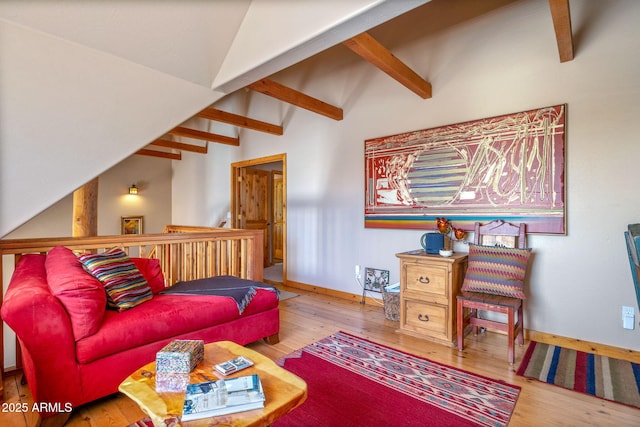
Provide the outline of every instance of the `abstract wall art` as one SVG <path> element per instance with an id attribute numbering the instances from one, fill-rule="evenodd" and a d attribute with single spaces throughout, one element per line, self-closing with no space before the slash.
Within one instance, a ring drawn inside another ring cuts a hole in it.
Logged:
<path id="1" fill-rule="evenodd" d="M 566 105 L 560 105 L 372 139 L 365 141 L 365 227 L 373 228 L 435 229 L 436 217 L 446 217 L 462 229 L 471 230 L 475 221 L 486 222 L 496 219 L 527 223 L 527 233 L 566 234 L 565 181 L 564 183 Z"/>

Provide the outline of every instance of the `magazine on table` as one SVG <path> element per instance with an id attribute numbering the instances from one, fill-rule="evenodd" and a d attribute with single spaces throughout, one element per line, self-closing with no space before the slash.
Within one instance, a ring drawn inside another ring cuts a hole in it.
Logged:
<path id="1" fill-rule="evenodd" d="M 263 388 L 258 375 L 254 374 L 234 378 L 224 379 L 193 384 L 189 384 L 186 389 L 182 420 L 185 421 L 263 408 L 265 399 Z"/>

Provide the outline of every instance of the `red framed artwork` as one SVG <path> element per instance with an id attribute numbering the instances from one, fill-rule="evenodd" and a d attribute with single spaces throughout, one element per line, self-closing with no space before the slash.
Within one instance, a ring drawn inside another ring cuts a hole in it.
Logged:
<path id="1" fill-rule="evenodd" d="M 446 217 L 459 228 L 471 230 L 475 221 L 486 222 L 496 219 L 527 223 L 527 233 L 566 234 L 565 182 L 564 181 L 566 104 L 554 106 L 373 139 L 365 140 L 365 227 L 376 228 L 435 229 L 435 218 Z"/>

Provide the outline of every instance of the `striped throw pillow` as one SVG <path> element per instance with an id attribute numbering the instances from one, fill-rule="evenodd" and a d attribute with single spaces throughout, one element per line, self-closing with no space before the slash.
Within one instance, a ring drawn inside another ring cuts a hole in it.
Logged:
<path id="1" fill-rule="evenodd" d="M 129 309 L 149 300 L 153 297 L 152 292 L 146 280 L 130 258 L 120 249 L 116 249 L 100 254 L 84 254 L 79 256 L 80 261 L 88 272 L 98 279 L 104 285 L 107 296 L 107 302 L 110 307 L 123 311 Z"/>
<path id="2" fill-rule="evenodd" d="M 516 298 L 525 299 L 524 289 L 524 280 L 531 252 L 530 248 L 526 249 L 510 248 L 494 246 L 485 246 L 469 244 L 468 266 L 461 291 L 480 292 Z"/>

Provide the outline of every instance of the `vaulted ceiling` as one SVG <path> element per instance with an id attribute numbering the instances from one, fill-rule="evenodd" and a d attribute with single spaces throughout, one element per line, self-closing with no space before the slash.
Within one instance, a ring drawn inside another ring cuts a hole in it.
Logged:
<path id="1" fill-rule="evenodd" d="M 408 66 L 368 32 L 363 32 L 338 44 L 346 47 L 398 82 L 407 89 L 423 99 L 431 98 L 432 94 L 431 84 Z M 240 138 L 215 134 L 182 126 L 173 129 L 164 137 L 154 141 L 146 148 L 139 150 L 136 154 L 160 157 L 176 160 L 181 160 L 181 151 L 187 151 L 206 154 L 209 142 L 240 146 Z M 300 108 L 306 109 L 334 120 L 342 120 L 344 116 L 343 110 L 339 107 L 327 103 L 290 87 L 285 86 L 269 78 L 263 78 L 246 86 L 247 89 L 267 95 Z M 550 14 L 553 21 L 560 62 L 572 61 L 574 55 L 574 47 L 571 24 L 569 0 L 549 0 Z M 210 107 L 193 116 L 203 119 L 276 135 L 282 135 L 284 131 L 281 125 L 268 123 Z M 190 142 L 184 143 L 185 138 Z"/>
<path id="2" fill-rule="evenodd" d="M 354 33 L 358 29 L 368 30 L 377 25 L 382 26 L 403 13 L 419 13 L 420 8 L 437 7 L 440 2 L 455 11 L 457 2 L 438 0 L 417 0 L 395 1 L 353 0 L 349 2 L 305 2 L 246 0 L 127 2 L 101 2 L 57 1 L 54 9 L 48 1 L 6 0 L 0 3 L 0 16 L 47 33 L 88 46 L 220 92 L 220 97 L 239 89 L 255 91 L 335 120 L 342 120 L 344 115 L 341 108 L 265 77 L 265 70 L 277 71 L 333 46 L 345 46 L 420 98 L 427 99 L 432 96 L 432 89 L 427 77 L 420 76 L 367 31 Z M 139 150 L 136 154 L 180 160 L 182 151 L 206 154 L 209 142 L 239 146 L 240 138 L 211 133 L 181 125 Z M 560 61 L 573 60 L 573 41 L 571 31 L 569 0 L 548 0 L 557 38 Z M 217 109 L 213 106 L 200 111 L 194 117 L 276 135 L 283 135 L 283 127 L 279 124 L 268 123 Z M 297 14 L 296 8 L 321 17 L 329 9 L 335 9 L 328 19 L 344 19 L 342 24 L 333 24 L 332 30 L 309 35 L 311 29 L 286 18 Z M 286 38 L 280 39 L 265 30 L 256 37 L 257 24 L 274 18 L 283 19 L 288 25 Z M 250 59 L 258 64 L 242 63 L 251 52 L 246 51 L 248 45 L 255 45 L 258 52 L 272 50 L 262 63 L 260 57 Z M 507 4 L 512 0 L 493 2 Z"/>
<path id="3" fill-rule="evenodd" d="M 430 52 L 399 53 L 404 43 L 442 31 L 455 30 L 456 25 L 496 9 L 531 0 L 261 0 L 93 0 L 1 0 L 0 5 L 0 70 L 1 103 L 0 162 L 0 235 L 5 234 L 61 198 L 134 153 L 180 159 L 183 151 L 207 153 L 209 143 L 242 144 L 240 128 L 277 135 L 286 132 L 282 123 L 267 123 L 237 111 L 224 110 L 226 96 L 257 93 L 255 99 L 267 96 L 337 121 L 346 117 L 341 105 L 333 105 L 319 93 L 304 93 L 312 87 L 288 87 L 282 84 L 298 64 L 319 64 L 326 60 L 353 64 L 361 59 L 399 82 L 397 89 L 428 100 L 432 89 L 425 61 Z M 569 0 L 549 0 L 549 14 L 553 19 L 561 62 L 573 58 Z M 24 175 L 23 164 L 37 165 L 40 174 Z M 43 183 L 41 176 L 58 176 Z M 402 27 L 412 21 L 411 28 Z"/>
<path id="4" fill-rule="evenodd" d="M 207 141 L 197 140 L 208 127 L 185 126 L 193 117 L 228 95 L 253 84 L 256 89 L 277 95 L 277 84 L 268 84 L 267 78 L 352 37 L 430 1 L 428 0 L 140 0 L 1 0 L 0 5 L 0 122 L 0 235 L 7 233 L 71 192 L 142 148 L 142 152 L 178 158 L 185 148 L 201 152 L 206 150 L 210 140 L 238 144 L 234 135 L 204 136 Z M 24 164 L 37 165 L 41 174 L 25 176 L 21 168 Z M 57 176 L 55 180 L 42 181 L 41 176 Z M 243 125 L 254 126 L 257 121 L 243 120 Z M 287 91 L 283 96 L 290 96 L 295 92 Z"/>

